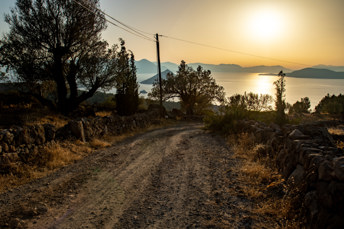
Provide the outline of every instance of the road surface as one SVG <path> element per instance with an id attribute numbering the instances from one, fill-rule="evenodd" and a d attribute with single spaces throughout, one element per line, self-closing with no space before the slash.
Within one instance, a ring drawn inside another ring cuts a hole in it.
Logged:
<path id="1" fill-rule="evenodd" d="M 203 130 L 201 124 L 188 124 L 184 123 L 151 131 L 131 137 L 106 149 L 100 150 L 85 158 L 75 163 L 57 171 L 44 178 L 40 179 L 11 191 L 0 195 L 0 227 L 47 228 L 249 228 L 254 227 L 255 222 L 252 211 L 252 203 L 240 193 L 240 182 L 236 179 L 240 174 L 231 168 L 238 162 L 223 138 Z M 274 223 L 269 225 L 275 227 Z"/>

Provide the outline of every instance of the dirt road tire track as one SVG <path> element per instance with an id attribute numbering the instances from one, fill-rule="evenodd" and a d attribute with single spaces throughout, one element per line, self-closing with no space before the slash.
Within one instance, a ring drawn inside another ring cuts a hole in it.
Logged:
<path id="1" fill-rule="evenodd" d="M 201 124 L 184 124 L 173 126 L 152 131 L 132 137 L 105 150 L 99 151 L 72 165 L 66 167 L 44 178 L 9 192 L 0 195 L 0 227 L 59 228 L 246 228 L 250 228 L 252 223 L 250 216 L 251 203 L 239 194 L 235 195 L 227 190 L 236 188 L 235 172 L 230 169 L 236 162 L 233 158 L 230 150 L 221 137 L 210 134 L 201 129 Z"/>

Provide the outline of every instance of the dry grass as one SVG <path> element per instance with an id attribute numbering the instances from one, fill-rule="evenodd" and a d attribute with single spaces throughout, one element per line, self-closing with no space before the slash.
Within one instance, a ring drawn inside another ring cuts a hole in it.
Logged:
<path id="1" fill-rule="evenodd" d="M 103 148 L 111 146 L 110 142 L 98 139 L 99 138 L 96 138 L 92 139 L 89 143 L 91 147 L 96 149 Z"/>
<path id="2" fill-rule="evenodd" d="M 98 111 L 97 113 L 96 111 L 96 116 L 102 117 L 111 116 L 112 112 L 110 111 Z"/>
<path id="3" fill-rule="evenodd" d="M 32 118 L 27 120 L 25 124 L 27 125 L 42 124 L 51 124 L 55 126 L 56 128 L 60 128 L 66 125 L 71 120 L 67 117 L 59 114 L 47 114 L 42 117 L 38 118 Z"/>
<path id="4" fill-rule="evenodd" d="M 333 135 L 335 135 L 344 136 L 344 125 L 338 125 L 340 126 L 328 128 L 328 132 Z M 337 147 L 340 149 L 344 149 L 344 142 L 339 140 L 336 143 Z"/>
<path id="5" fill-rule="evenodd" d="M 240 173 L 238 178 L 242 184 L 241 189 L 246 198 L 250 199 L 255 205 L 252 212 L 259 216 L 271 216 L 281 223 L 281 228 L 298 228 L 298 224 L 286 219 L 288 218 L 288 213 L 292 208 L 291 200 L 287 198 L 281 197 L 280 192 L 286 188 L 284 179 L 281 176 L 275 169 L 270 168 L 265 165 L 264 161 L 257 160 L 257 150 L 263 146 L 254 142 L 254 136 L 250 134 L 245 133 L 238 136 L 230 136 L 228 140 L 229 143 L 232 147 L 235 157 L 238 158 L 240 163 L 237 163 L 236 168 Z"/>
<path id="6" fill-rule="evenodd" d="M 328 128 L 328 132 L 331 134 L 338 135 L 344 135 L 344 126 L 341 125 L 341 126 L 334 127 Z"/>

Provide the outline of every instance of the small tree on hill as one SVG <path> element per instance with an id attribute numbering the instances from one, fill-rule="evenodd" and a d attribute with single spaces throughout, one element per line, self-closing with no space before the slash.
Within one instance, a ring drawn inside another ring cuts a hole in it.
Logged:
<path id="1" fill-rule="evenodd" d="M 278 73 L 279 79 L 276 81 L 274 83 L 276 91 L 275 105 L 276 111 L 276 123 L 281 125 L 285 123 L 286 121 L 286 116 L 285 111 L 286 107 L 285 96 L 285 90 L 286 92 L 285 85 L 285 78 L 284 80 L 285 75 L 282 70 Z"/>
<path id="2" fill-rule="evenodd" d="M 162 81 L 163 99 L 166 100 L 173 98 L 180 98 L 182 107 L 186 112 L 186 114 L 191 115 L 195 113 L 201 113 L 206 108 L 210 106 L 213 101 L 224 102 L 224 90 L 222 86 L 217 85 L 215 79 L 211 77 L 211 73 L 209 70 L 205 70 L 200 66 L 195 70 L 187 65 L 183 60 L 181 63 L 177 72 L 175 76 L 171 73 L 167 74 L 167 79 Z M 159 84 L 156 82 L 153 87 L 152 91 L 148 96 L 155 98 L 159 98 L 160 93 Z"/>

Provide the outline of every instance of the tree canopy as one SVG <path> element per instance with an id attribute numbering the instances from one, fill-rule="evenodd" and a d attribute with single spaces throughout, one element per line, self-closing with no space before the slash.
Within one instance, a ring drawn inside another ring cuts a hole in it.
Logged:
<path id="1" fill-rule="evenodd" d="M 271 95 L 265 94 L 256 94 L 251 92 L 247 93 L 246 92 L 242 95 L 240 94 L 236 94 L 228 98 L 229 107 L 233 108 L 237 108 L 250 111 L 272 110 L 270 104 L 273 100 Z"/>
<path id="2" fill-rule="evenodd" d="M 223 102 L 225 94 L 222 86 L 217 85 L 215 79 L 211 76 L 211 72 L 209 70 L 205 70 L 200 66 L 195 70 L 187 65 L 183 60 L 181 63 L 176 74 L 169 73 L 166 80 L 162 80 L 162 85 L 163 99 L 166 100 L 173 98 L 179 98 L 181 102 L 182 107 L 186 112 L 187 114 L 191 115 L 195 113 L 200 113 L 214 101 Z M 156 82 L 153 87 L 152 91 L 149 95 L 150 97 L 159 98 L 160 90 L 158 82 Z"/>
<path id="3" fill-rule="evenodd" d="M 138 92 L 139 86 L 137 82 L 135 61 L 133 53 L 131 51 L 127 51 L 124 45 L 125 44 L 123 40 L 119 40 L 121 41 L 121 47 L 120 51 L 118 55 L 118 60 L 119 66 L 116 72 L 116 98 L 115 96 L 116 102 L 116 110 L 119 115 L 129 115 L 134 114 L 137 110 L 139 102 Z"/>
<path id="4" fill-rule="evenodd" d="M 338 115 L 339 114 L 344 115 L 344 95 L 340 94 L 338 96 L 334 95 L 331 95 L 331 97 L 328 93 L 326 96 L 322 98 L 318 105 L 315 107 L 315 111 L 318 113 L 325 113 Z"/>
<path id="5" fill-rule="evenodd" d="M 310 113 L 310 109 L 311 105 L 310 101 L 308 97 L 301 98 L 301 101 L 296 102 L 290 107 L 289 112 L 290 113 Z"/>
<path id="6" fill-rule="evenodd" d="M 77 0 L 89 9 L 87 10 L 72 0 L 17 0 L 15 8 L 11 10 L 10 14 L 5 16 L 5 21 L 9 24 L 10 30 L 0 41 L 0 64 L 15 72 L 18 80 L 37 86 L 47 81 L 53 81 L 56 86 L 56 98 L 45 101 L 51 106 L 64 113 L 68 113 L 74 109 L 83 101 L 90 97 L 100 88 L 107 90 L 114 86 L 118 69 L 118 45 L 108 49 L 108 43 L 101 39 L 101 33 L 106 27 L 106 22 L 104 17 L 97 7 L 99 7 L 99 0 Z M 33 93 L 42 101 L 48 99 L 37 93 Z M 80 87 L 84 92 L 79 92 Z"/>

